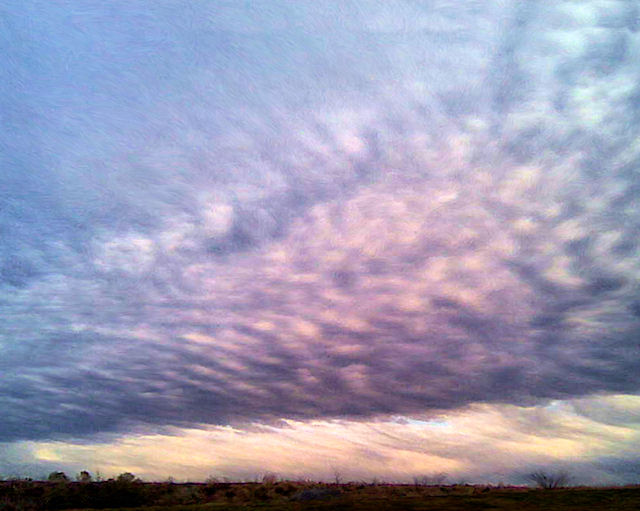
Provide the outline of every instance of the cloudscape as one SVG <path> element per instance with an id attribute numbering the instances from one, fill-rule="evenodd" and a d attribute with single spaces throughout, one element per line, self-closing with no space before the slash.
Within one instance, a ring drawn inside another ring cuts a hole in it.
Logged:
<path id="1" fill-rule="evenodd" d="M 624 484 L 640 480 L 640 9 L 634 1 L 492 1 L 188 2 L 11 0 L 0 8 L 0 117 L 0 475 L 39 475 L 54 469 L 133 473 L 148 478 L 250 478 L 268 470 L 292 477 L 409 480 L 417 474 L 445 472 L 454 480 L 522 482 L 523 475 L 538 467 L 566 468 L 579 482 Z"/>

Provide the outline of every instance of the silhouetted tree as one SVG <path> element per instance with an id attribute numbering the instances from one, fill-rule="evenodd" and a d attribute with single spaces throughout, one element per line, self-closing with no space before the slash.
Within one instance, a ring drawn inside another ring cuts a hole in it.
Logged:
<path id="1" fill-rule="evenodd" d="M 70 480 L 64 472 L 57 471 L 55 472 L 51 472 L 48 476 L 48 481 L 53 482 L 67 482 Z"/>
<path id="2" fill-rule="evenodd" d="M 93 479 L 91 474 L 87 471 L 81 471 L 76 477 L 77 481 L 85 483 L 91 482 Z"/>
<path id="3" fill-rule="evenodd" d="M 118 476 L 116 480 L 120 483 L 129 483 L 140 482 L 140 480 L 135 477 L 135 475 L 129 472 L 126 472 L 119 475 Z"/>
<path id="4" fill-rule="evenodd" d="M 570 482 L 570 475 L 565 471 L 551 472 L 537 471 L 529 474 L 528 479 L 533 482 L 539 487 L 545 489 L 553 489 L 565 486 Z"/>

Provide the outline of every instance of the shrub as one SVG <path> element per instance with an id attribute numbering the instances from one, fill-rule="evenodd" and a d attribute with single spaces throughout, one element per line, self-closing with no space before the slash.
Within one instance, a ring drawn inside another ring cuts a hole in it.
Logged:
<path id="1" fill-rule="evenodd" d="M 290 500 L 295 501 L 303 502 L 317 500 L 327 500 L 333 497 L 339 496 L 341 493 L 339 489 L 331 488 L 313 488 L 309 489 L 305 489 L 298 492 L 291 497 Z"/>
<path id="2" fill-rule="evenodd" d="M 143 481 L 142 480 L 138 478 L 133 474 L 129 472 L 125 472 L 117 476 L 116 480 L 118 483 L 129 484 L 136 483 L 140 483 Z"/>
<path id="3" fill-rule="evenodd" d="M 262 483 L 265 484 L 272 485 L 276 483 L 277 481 L 277 475 L 272 472 L 268 472 L 263 475 L 262 479 Z"/>
<path id="4" fill-rule="evenodd" d="M 413 477 L 414 484 L 417 486 L 438 486 L 444 483 L 447 477 L 448 477 L 446 473 L 436 473 L 424 475 Z"/>
<path id="5" fill-rule="evenodd" d="M 253 490 L 253 498 L 259 500 L 266 500 L 269 498 L 268 489 L 263 486 L 259 486 Z"/>
<path id="6" fill-rule="evenodd" d="M 570 475 L 565 471 L 551 472 L 537 471 L 529 474 L 528 479 L 536 484 L 539 488 L 546 489 L 553 489 L 565 486 L 570 482 Z"/>
<path id="7" fill-rule="evenodd" d="M 135 477 L 131 478 L 129 472 L 121 475 L 115 480 L 109 480 L 98 485 L 99 494 L 96 499 L 101 502 L 101 507 L 135 507 L 140 506 L 147 501 L 147 488 L 143 485 Z"/>
<path id="8" fill-rule="evenodd" d="M 70 480 L 64 472 L 51 472 L 48 476 L 48 481 L 53 482 L 67 482 Z"/>
<path id="9" fill-rule="evenodd" d="M 87 483 L 91 482 L 93 479 L 91 474 L 87 471 L 81 471 L 76 477 L 77 482 Z"/>
<path id="10" fill-rule="evenodd" d="M 288 496 L 295 492 L 297 489 L 295 485 L 285 482 L 281 483 L 279 483 L 275 488 L 275 490 L 274 490 L 276 494 L 284 496 Z"/>

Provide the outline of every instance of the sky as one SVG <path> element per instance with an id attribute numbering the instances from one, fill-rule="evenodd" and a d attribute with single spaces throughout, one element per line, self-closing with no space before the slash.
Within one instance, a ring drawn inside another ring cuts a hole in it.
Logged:
<path id="1" fill-rule="evenodd" d="M 408 481 L 419 476 L 446 472 L 450 482 L 523 483 L 533 470 L 567 470 L 580 485 L 640 483 L 640 7 L 635 1 L 416 0 L 264 1 L 7 0 L 0 9 L 0 476 L 41 477 L 54 470 L 98 472 L 106 477 L 129 471 L 146 480 L 225 478 L 251 481 L 270 471 L 284 478 Z"/>

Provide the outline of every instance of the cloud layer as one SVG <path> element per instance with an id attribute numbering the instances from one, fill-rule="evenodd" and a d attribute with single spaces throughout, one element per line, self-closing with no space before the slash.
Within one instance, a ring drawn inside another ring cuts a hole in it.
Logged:
<path id="1" fill-rule="evenodd" d="M 82 10 L 29 2 L 7 7 L 9 82 L 2 104 L 10 129 L 0 134 L 3 152 L 0 266 L 0 372 L 0 440 L 64 438 L 149 427 L 241 424 L 254 421 L 356 419 L 457 408 L 472 403 L 532 404 L 601 392 L 633 394 L 640 387 L 640 300 L 638 296 L 640 212 L 635 204 L 638 188 L 639 42 L 638 9 L 628 2 L 558 2 L 552 7 L 526 3 L 450 6 L 448 2 L 397 3 L 345 3 L 343 8 L 284 7 L 275 2 L 211 12 L 211 6 L 141 8 L 128 2 L 110 9 L 88 1 Z"/>
<path id="2" fill-rule="evenodd" d="M 552 402 L 543 407 L 516 407 L 512 405 L 475 405 L 451 412 L 440 411 L 428 417 L 390 417 L 376 421 L 284 421 L 276 425 L 253 424 L 237 428 L 219 426 L 169 431 L 164 434 L 130 436 L 96 443 L 18 442 L 3 450 L 3 463 L 0 468 L 5 474 L 21 475 L 25 465 L 39 466 L 42 472 L 64 469 L 69 475 L 88 469 L 107 478 L 129 470 L 148 480 L 164 480 L 170 475 L 181 480 L 197 481 L 212 477 L 252 481 L 270 471 L 288 479 L 320 479 L 334 481 L 337 473 L 341 480 L 403 482 L 413 482 L 414 477 L 446 472 L 448 483 L 460 482 L 528 484 L 527 475 L 535 470 L 569 470 L 574 484 L 634 484 L 638 477 L 639 404 L 637 396 L 617 395 Z"/>

